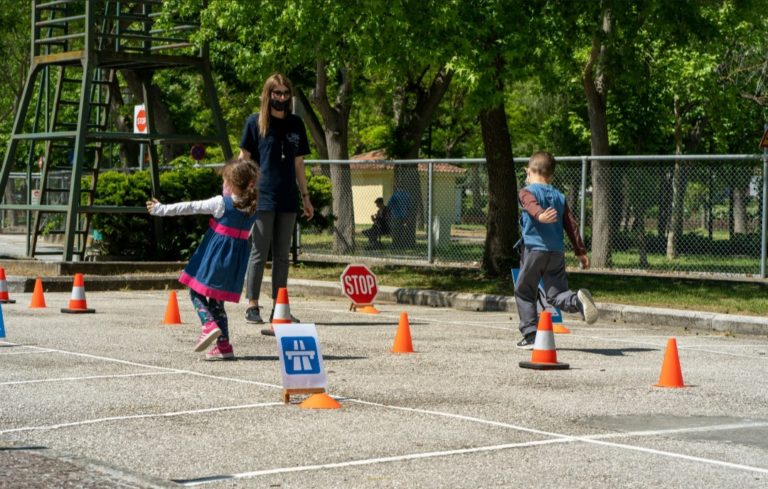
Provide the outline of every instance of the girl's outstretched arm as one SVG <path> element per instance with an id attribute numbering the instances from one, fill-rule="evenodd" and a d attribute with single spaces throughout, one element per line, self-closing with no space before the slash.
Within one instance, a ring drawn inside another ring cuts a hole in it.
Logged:
<path id="1" fill-rule="evenodd" d="M 220 195 L 209 199 L 194 201 L 183 202 L 172 204 L 162 204 L 154 198 L 146 203 L 147 208 L 149 213 L 154 216 L 174 216 L 204 214 L 209 214 L 216 218 L 220 218 L 224 215 L 225 209 L 224 198 Z"/>

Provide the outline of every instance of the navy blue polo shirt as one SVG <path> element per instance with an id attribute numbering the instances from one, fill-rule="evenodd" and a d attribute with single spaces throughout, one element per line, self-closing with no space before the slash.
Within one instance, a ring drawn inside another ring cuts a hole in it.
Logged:
<path id="1" fill-rule="evenodd" d="M 270 117 L 269 130 L 264 138 L 259 133 L 258 114 L 253 114 L 247 118 L 240 142 L 240 147 L 251 153 L 251 157 L 260 166 L 260 175 L 258 187 L 259 193 L 258 210 L 281 212 L 298 212 L 299 205 L 294 161 L 296 157 L 307 155 L 310 151 L 305 127 L 301 118 L 293 114 L 289 114 L 283 119 Z"/>

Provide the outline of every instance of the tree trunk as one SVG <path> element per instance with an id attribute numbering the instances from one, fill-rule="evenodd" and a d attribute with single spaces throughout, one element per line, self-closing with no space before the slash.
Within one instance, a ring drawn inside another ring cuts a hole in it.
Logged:
<path id="1" fill-rule="evenodd" d="M 508 277 L 512 268 L 519 265 L 519 256 L 515 253 L 514 245 L 519 238 L 518 220 L 517 187 L 512 148 L 505 110 L 503 102 L 489 110 L 481 112 L 480 116 L 483 144 L 487 161 L 489 206 L 487 222 L 487 232 L 482 263 L 482 267 L 487 275 L 497 277 Z"/>
<path id="2" fill-rule="evenodd" d="M 354 207 L 350 166 L 346 164 L 331 164 L 330 170 L 332 185 L 332 205 L 333 213 L 336 218 L 333 229 L 333 251 L 337 254 L 349 254 L 355 252 L 355 243 L 354 238 L 355 234 Z M 345 160 L 349 158 L 347 143 L 347 133 L 341 134 L 326 129 L 326 141 L 330 159 Z"/>
<path id="3" fill-rule="evenodd" d="M 602 14 L 601 32 L 597 32 L 593 35 L 591 52 L 583 74 L 583 84 L 586 96 L 591 135 L 591 152 L 592 156 L 609 155 L 609 150 L 606 102 L 608 90 L 608 82 L 604 67 L 608 60 L 607 50 L 601 39 L 611 33 L 611 13 L 609 9 L 605 9 Z M 592 240 L 591 244 L 592 256 L 591 263 L 596 268 L 606 268 L 611 266 L 611 259 L 614 230 L 620 210 L 617 206 L 612 184 L 611 166 L 609 162 L 594 160 L 591 165 L 592 187 L 593 193 Z"/>
<path id="4" fill-rule="evenodd" d="M 394 132 L 394 142 L 391 157 L 398 159 L 418 159 L 422 137 L 438 106 L 448 89 L 454 72 L 442 66 L 436 73 L 429 86 L 425 87 L 419 82 L 410 79 L 397 91 L 393 100 L 394 115 L 396 126 Z M 394 191 L 404 191 L 413 205 L 403 224 L 403 232 L 395 245 L 412 248 L 415 244 L 416 224 L 423 217 L 424 211 L 421 196 L 421 183 L 417 164 L 395 166 Z M 413 110 L 406 110 L 408 97 L 416 100 Z"/>
<path id="5" fill-rule="evenodd" d="M 733 234 L 746 234 L 746 216 L 745 189 L 735 185 L 732 192 L 733 226 Z"/>
<path id="6" fill-rule="evenodd" d="M 310 99 L 317 108 L 324 123 L 325 144 L 327 148 L 328 159 L 343 160 L 349 160 L 348 141 L 348 123 L 352 100 L 351 96 L 352 84 L 351 71 L 345 67 L 340 70 L 341 81 L 335 103 L 331 106 L 327 94 L 327 84 L 326 63 L 320 59 L 316 64 L 316 84 L 310 95 Z M 352 254 L 355 250 L 355 224 L 350 165 L 332 164 L 330 168 L 330 174 L 332 185 L 332 212 L 336 218 L 333 230 L 333 251 L 337 254 Z"/>
<path id="7" fill-rule="evenodd" d="M 669 229 L 668 228 L 666 255 L 668 260 L 675 260 L 678 256 L 678 241 L 682 235 L 683 231 L 684 211 L 684 200 L 687 184 L 687 171 L 682 160 L 676 160 L 674 166 L 672 178 L 672 198 Z M 682 145 L 681 112 L 679 101 L 676 97 L 674 104 L 675 124 L 674 134 L 675 144 L 675 154 L 680 155 L 683 151 Z"/>

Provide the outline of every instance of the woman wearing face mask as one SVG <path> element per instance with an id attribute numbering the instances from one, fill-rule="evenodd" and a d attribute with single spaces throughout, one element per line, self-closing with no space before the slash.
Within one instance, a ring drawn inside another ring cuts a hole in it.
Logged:
<path id="1" fill-rule="evenodd" d="M 302 216 L 312 220 L 314 210 L 308 192 L 304 166 L 304 156 L 310 152 L 305 127 L 301 119 L 292 113 L 292 83 L 284 76 L 276 72 L 267 79 L 262 90 L 260 112 L 247 118 L 240 142 L 240 158 L 251 159 L 256 162 L 260 169 L 257 217 L 251 232 L 251 251 L 246 279 L 246 298 L 250 301 L 246 314 L 246 322 L 263 324 L 259 299 L 265 264 L 271 245 L 272 251 L 272 298 L 274 303 L 279 288 L 287 286 L 289 255 L 293 231 L 298 211 L 299 191 L 302 204 Z M 274 334 L 271 329 L 261 331 L 265 334 Z M 299 321 L 291 315 L 292 322 Z"/>

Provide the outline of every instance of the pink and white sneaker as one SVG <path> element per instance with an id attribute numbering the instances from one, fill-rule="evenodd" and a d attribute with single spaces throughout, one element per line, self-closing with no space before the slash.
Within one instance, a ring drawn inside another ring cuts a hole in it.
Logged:
<path id="1" fill-rule="evenodd" d="M 197 340 L 194 351 L 199 352 L 204 350 L 221 335 L 221 331 L 218 326 L 215 322 L 211 321 L 203 325 L 201 333 Z"/>
<path id="2" fill-rule="evenodd" d="M 233 359 L 235 356 L 233 352 L 233 348 L 231 344 L 226 340 L 218 341 L 216 345 L 211 350 L 206 353 L 206 360 L 210 361 L 217 360 L 224 360 Z"/>

